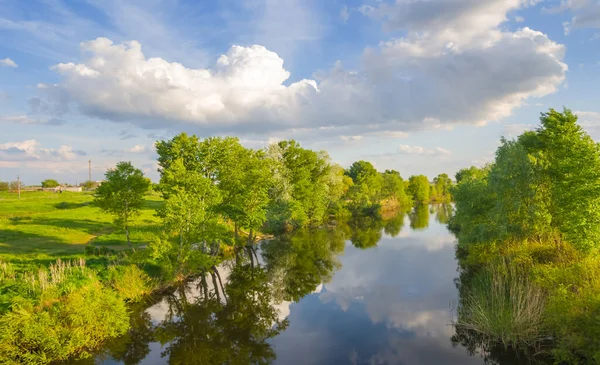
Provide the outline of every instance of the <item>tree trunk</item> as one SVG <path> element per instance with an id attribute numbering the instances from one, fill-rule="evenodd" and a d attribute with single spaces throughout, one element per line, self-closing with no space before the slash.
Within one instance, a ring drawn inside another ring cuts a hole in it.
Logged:
<path id="1" fill-rule="evenodd" d="M 125 228 L 126 238 L 128 246 L 135 252 L 135 250 L 132 245 L 130 240 L 130 236 L 129 227 L 127 223 L 125 226 Z"/>
<path id="2" fill-rule="evenodd" d="M 249 232 L 247 244 L 250 245 L 252 244 L 253 240 L 253 231 L 251 228 Z"/>

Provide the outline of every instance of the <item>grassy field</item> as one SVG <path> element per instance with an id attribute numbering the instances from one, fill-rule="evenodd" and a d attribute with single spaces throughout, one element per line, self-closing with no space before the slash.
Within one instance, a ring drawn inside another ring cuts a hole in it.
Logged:
<path id="1" fill-rule="evenodd" d="M 15 193 L 2 193 L 0 195 L 0 261 L 9 261 L 19 266 L 34 262 L 53 262 L 59 257 L 64 258 L 77 256 L 83 254 L 86 245 L 107 246 L 116 250 L 126 247 L 125 233 L 114 226 L 112 217 L 92 205 L 93 196 L 89 193 L 78 193 L 28 192 L 22 193 L 20 201 Z M 160 197 L 148 196 L 141 214 L 134 219 L 131 230 L 131 240 L 134 245 L 141 246 L 150 241 L 158 230 L 158 219 L 155 215 L 156 208 L 161 204 Z"/>

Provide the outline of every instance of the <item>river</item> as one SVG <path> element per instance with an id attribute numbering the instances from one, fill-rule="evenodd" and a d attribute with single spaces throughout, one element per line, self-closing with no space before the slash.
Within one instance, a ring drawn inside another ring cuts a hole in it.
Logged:
<path id="1" fill-rule="evenodd" d="M 386 221 L 369 220 L 310 232 L 304 231 L 264 243 L 254 250 L 246 250 L 238 254 L 237 258 L 221 265 L 217 272 L 204 276 L 134 309 L 131 329 L 128 334 L 109 343 L 93 359 L 84 362 L 99 364 L 194 364 L 394 364 L 453 365 L 484 364 L 481 352 L 470 353 L 462 345 L 453 343 L 453 309 L 458 300 L 455 280 L 458 276 L 454 237 L 446 230 L 448 208 L 430 206 L 408 215 L 401 214 Z"/>

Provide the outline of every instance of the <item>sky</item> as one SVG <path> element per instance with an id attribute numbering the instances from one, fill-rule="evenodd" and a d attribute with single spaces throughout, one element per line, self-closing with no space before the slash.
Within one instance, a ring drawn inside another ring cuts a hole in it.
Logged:
<path id="1" fill-rule="evenodd" d="M 396 169 L 404 176 L 423 173 L 431 178 L 440 173 L 454 174 L 459 168 L 491 162 L 501 136 L 511 138 L 538 125 L 540 112 L 567 107 L 576 113 L 585 129 L 596 139 L 600 139 L 600 8 L 598 0 L 139 0 L 0 0 L 0 180 L 15 180 L 18 174 L 25 184 L 36 184 L 51 177 L 70 184 L 87 180 L 89 159 L 94 180 L 101 180 L 106 170 L 120 161 L 130 161 L 156 182 L 158 178 L 154 143 L 185 131 L 199 136 L 234 135 L 247 147 L 260 148 L 279 140 L 295 139 L 308 149 L 327 150 L 334 161 L 346 167 L 356 160 L 370 160 L 379 170 Z"/>

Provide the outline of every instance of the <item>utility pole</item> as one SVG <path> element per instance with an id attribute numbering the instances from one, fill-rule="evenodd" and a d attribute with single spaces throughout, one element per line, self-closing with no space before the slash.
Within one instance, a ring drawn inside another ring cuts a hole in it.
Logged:
<path id="1" fill-rule="evenodd" d="M 17 179 L 17 184 L 18 194 L 18 198 L 20 201 L 21 194 L 20 189 L 21 191 L 20 186 L 20 177 L 18 174 Z"/>
<path id="2" fill-rule="evenodd" d="M 89 179 L 88 179 L 91 184 L 92 179 L 91 174 L 91 158 L 88 162 L 89 173 L 88 175 Z"/>

